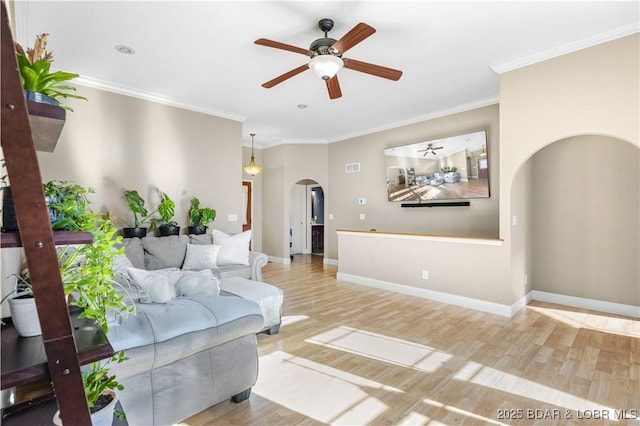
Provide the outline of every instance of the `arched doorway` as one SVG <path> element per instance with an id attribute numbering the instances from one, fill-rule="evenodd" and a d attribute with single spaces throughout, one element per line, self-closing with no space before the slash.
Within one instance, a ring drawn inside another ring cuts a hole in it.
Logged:
<path id="1" fill-rule="evenodd" d="M 290 194 L 289 219 L 290 257 L 292 261 L 295 254 L 309 254 L 324 255 L 324 191 L 317 181 L 310 179 L 301 179 L 292 186 Z"/>
<path id="2" fill-rule="evenodd" d="M 600 135 L 579 135 L 558 140 L 545 146 L 532 155 L 522 167 L 514 179 L 512 202 L 518 200 L 518 207 L 513 209 L 513 235 L 512 259 L 518 259 L 522 265 L 516 265 L 516 269 L 525 273 L 524 278 L 513 277 L 524 282 L 527 292 L 533 291 L 546 297 L 569 296 L 579 299 L 637 305 L 640 301 L 637 289 L 640 278 L 639 256 L 640 226 L 638 220 L 640 216 L 640 151 L 637 146 L 617 138 Z"/>

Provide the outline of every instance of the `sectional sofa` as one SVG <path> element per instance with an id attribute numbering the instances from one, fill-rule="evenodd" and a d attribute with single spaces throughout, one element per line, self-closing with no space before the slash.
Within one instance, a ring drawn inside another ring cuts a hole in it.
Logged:
<path id="1" fill-rule="evenodd" d="M 248 248 L 241 253 L 237 250 L 223 250 L 225 244 L 215 245 L 211 235 L 199 236 L 182 236 L 133 238 L 124 240 L 126 255 L 114 258 L 114 268 L 128 298 L 136 307 L 136 315 L 113 316 L 109 329 L 108 338 L 115 351 L 123 350 L 130 360 L 110 367 L 125 388 L 120 394 L 120 401 L 130 425 L 155 425 L 174 424 L 212 405 L 230 399 L 239 402 L 249 397 L 251 388 L 257 380 L 258 364 L 256 333 L 264 328 L 264 317 L 259 303 L 220 290 L 220 282 L 229 279 L 252 284 L 256 278 L 262 280 L 262 267 L 266 262 L 266 255 L 259 253 L 248 253 Z M 237 234 L 229 239 L 246 237 Z M 212 261 L 221 263 L 212 268 Z"/>

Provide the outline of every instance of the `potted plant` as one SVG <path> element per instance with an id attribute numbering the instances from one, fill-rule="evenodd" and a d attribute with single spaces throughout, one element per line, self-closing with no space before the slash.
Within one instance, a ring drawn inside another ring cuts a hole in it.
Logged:
<path id="1" fill-rule="evenodd" d="M 80 316 L 92 319 L 106 332 L 108 331 L 107 309 L 122 313 L 132 312 L 134 308 L 126 304 L 123 296 L 116 289 L 115 273 L 112 269 L 113 257 L 124 253 L 124 249 L 121 245 L 121 237 L 116 237 L 117 228 L 99 213 L 94 213 L 90 208 L 90 203 L 86 196 L 94 190 L 85 188 L 72 182 L 51 181 L 44 185 L 50 190 L 64 193 L 63 197 L 50 204 L 50 209 L 65 215 L 56 224 L 62 229 L 74 231 L 83 231 L 92 233 L 92 243 L 74 247 L 70 246 L 61 248 L 58 252 L 58 259 L 65 295 L 69 297 L 69 304 L 83 309 Z M 15 291 L 22 299 L 33 298 L 28 270 L 24 270 L 18 278 L 19 282 Z"/>
<path id="2" fill-rule="evenodd" d="M 72 182 L 56 180 L 52 180 L 43 184 L 43 188 L 53 231 L 69 230 L 73 230 L 71 224 L 81 212 L 85 209 L 89 202 L 88 195 L 94 192 L 93 189 L 84 188 Z M 18 227 L 10 187 L 6 185 L 3 189 L 3 230 L 8 231 L 17 231 Z"/>
<path id="3" fill-rule="evenodd" d="M 90 411 L 92 426 L 111 426 L 113 422 L 113 418 L 116 404 L 118 400 L 118 391 L 124 390 L 124 386 L 117 381 L 115 375 L 110 375 L 109 363 L 120 363 L 128 359 L 121 350 L 110 358 L 105 361 L 98 361 L 91 363 L 81 371 L 82 379 L 88 404 Z M 59 411 L 54 414 L 54 424 L 59 425 L 63 424 Z"/>
<path id="4" fill-rule="evenodd" d="M 200 202 L 198 198 L 194 197 L 191 200 L 191 205 L 188 212 L 189 220 L 188 234 L 206 234 L 208 224 L 214 221 L 216 216 L 216 210 L 206 207 L 200 207 Z"/>
<path id="5" fill-rule="evenodd" d="M 86 98 L 69 92 L 77 89 L 68 83 L 68 81 L 78 77 L 78 74 L 61 71 L 50 72 L 51 62 L 53 62 L 53 53 L 46 50 L 47 40 L 48 34 L 44 33 L 37 36 L 33 48 L 28 48 L 26 53 L 20 44 L 15 43 L 15 49 L 21 82 L 27 98 L 42 103 L 49 103 L 54 105 L 58 105 L 66 110 L 73 111 L 71 107 L 61 104 L 58 99 L 74 98 L 86 100 Z"/>
<path id="6" fill-rule="evenodd" d="M 8 299 L 9 309 L 10 307 L 12 324 L 19 336 L 26 337 L 38 336 L 42 334 L 34 296 L 32 290 L 27 268 L 23 268 L 20 274 L 15 274 L 16 280 L 16 287 L 4 297 L 0 302 L 1 303 Z"/>
<path id="7" fill-rule="evenodd" d="M 152 219 L 152 230 L 157 228 L 160 236 L 179 235 L 180 229 L 177 223 L 173 219 L 175 215 L 175 204 L 166 193 L 162 192 L 160 202 L 157 207 L 157 211 L 161 218 L 156 218 Z"/>
<path id="8" fill-rule="evenodd" d="M 151 223 L 151 217 L 157 213 L 157 209 L 150 212 L 145 208 L 145 200 L 140 196 L 136 190 L 129 190 L 124 192 L 124 195 L 127 205 L 133 214 L 134 218 L 133 226 L 129 223 L 127 223 L 128 226 L 122 229 L 123 235 L 126 238 L 138 237 L 141 238 L 147 235 L 147 227 L 142 227 L 147 222 Z"/>

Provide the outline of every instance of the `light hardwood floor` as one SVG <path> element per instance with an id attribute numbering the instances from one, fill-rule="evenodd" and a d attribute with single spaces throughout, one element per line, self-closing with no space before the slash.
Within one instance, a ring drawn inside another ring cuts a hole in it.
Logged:
<path id="1" fill-rule="evenodd" d="M 270 263 L 264 269 L 265 281 L 282 287 L 285 295 L 284 322 L 279 335 L 258 335 L 260 362 L 259 377 L 249 400 L 239 404 L 224 402 L 184 421 L 184 425 L 278 425 L 341 424 L 361 425 L 514 424 L 640 424 L 640 322 L 634 319 L 537 302 L 530 304 L 513 319 L 343 282 L 336 280 L 337 267 L 323 266 L 321 256 L 296 256 L 291 266 Z M 617 419 L 625 414 L 635 419 Z"/>

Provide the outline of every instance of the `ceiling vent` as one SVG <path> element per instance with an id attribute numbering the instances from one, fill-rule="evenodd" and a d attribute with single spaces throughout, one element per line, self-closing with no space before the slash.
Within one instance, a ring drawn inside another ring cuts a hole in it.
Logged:
<path id="1" fill-rule="evenodd" d="M 353 173 L 360 172 L 360 163 L 350 163 L 346 164 L 346 173 Z"/>

